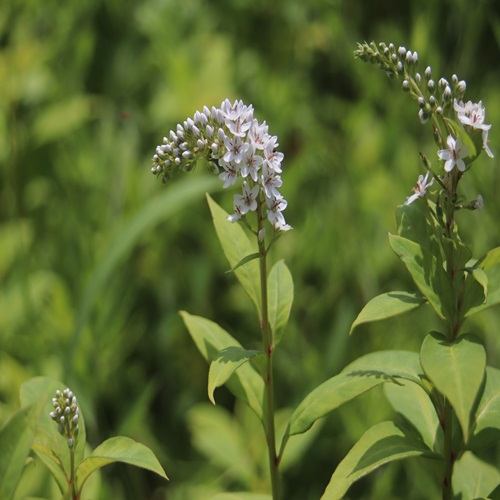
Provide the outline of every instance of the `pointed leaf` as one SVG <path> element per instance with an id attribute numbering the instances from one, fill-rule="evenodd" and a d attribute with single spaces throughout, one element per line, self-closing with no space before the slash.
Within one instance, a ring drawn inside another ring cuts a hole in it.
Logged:
<path id="1" fill-rule="evenodd" d="M 487 367 L 484 387 L 475 416 L 475 424 L 469 446 L 473 449 L 484 448 L 482 447 L 490 446 L 500 438 L 500 370 L 492 367 Z"/>
<path id="2" fill-rule="evenodd" d="M 81 490 L 85 482 L 92 473 L 108 464 L 116 462 L 121 462 L 143 468 L 151 471 L 168 480 L 167 475 L 154 454 L 148 447 L 129 438 L 120 436 L 106 440 L 94 450 L 91 456 L 84 459 L 78 466 L 76 470 L 76 477 L 77 487 Z"/>
<path id="3" fill-rule="evenodd" d="M 402 380 L 401 385 L 395 384 L 384 384 L 384 392 L 392 407 L 412 424 L 419 433 L 425 444 L 432 450 L 440 449 L 436 445 L 436 439 L 442 440 L 442 434 L 437 415 L 434 407 L 429 396 L 421 386 L 413 382 Z"/>
<path id="4" fill-rule="evenodd" d="M 36 423 L 39 417 L 39 412 L 35 406 L 25 406 L 12 415 L 0 430 L 0 498 L 7 500 L 13 498 L 18 484 L 25 466 L 26 460 L 30 453 L 35 433 Z"/>
<path id="5" fill-rule="evenodd" d="M 465 451 L 463 455 L 455 462 L 453 472 L 452 482 L 453 492 L 456 498 L 464 499 L 462 500 L 488 497 L 500 483 L 500 473 L 497 468 L 480 459 L 469 451 Z"/>
<path id="6" fill-rule="evenodd" d="M 486 355 L 485 350 L 479 339 L 472 334 L 462 335 L 450 344 L 443 335 L 433 331 L 431 334 L 427 335 L 423 342 L 420 355 L 421 364 L 426 374 L 438 391 L 447 397 L 455 412 L 462 429 L 465 441 L 467 442 L 469 434 L 470 414 L 484 378 L 486 365 Z"/>
<path id="7" fill-rule="evenodd" d="M 399 315 L 412 310 L 418 307 L 426 302 L 426 298 L 418 294 L 399 291 L 395 291 L 382 294 L 373 298 L 367 303 L 358 315 L 352 325 L 349 333 L 351 334 L 356 326 L 361 324 L 385 319 Z"/>
<path id="8" fill-rule="evenodd" d="M 481 274 L 474 276 L 474 280 L 467 279 L 464 299 L 463 312 L 465 317 L 469 317 L 492 306 L 500 303 L 500 246 L 489 252 L 472 267 L 482 270 L 486 276 L 487 290 L 485 288 L 485 279 L 481 278 Z"/>
<path id="9" fill-rule="evenodd" d="M 206 360 L 210 363 L 216 358 L 218 352 L 225 348 L 232 346 L 242 348 L 237 340 L 215 323 L 202 317 L 192 315 L 182 310 L 181 315 L 188 330 L 199 351 Z M 263 420 L 264 383 L 261 377 L 250 364 L 245 364 L 227 381 L 227 386 L 233 394 L 247 403 L 254 411 L 261 420 Z"/>
<path id="10" fill-rule="evenodd" d="M 228 213 L 223 209 L 207 194 L 207 200 L 212 214 L 214 226 L 225 255 L 229 262 L 231 268 L 235 269 L 235 274 L 244 289 L 254 304 L 260 317 L 261 313 L 261 300 L 259 263 L 255 260 L 251 259 L 239 267 L 236 267 L 240 262 L 256 253 L 256 248 L 250 241 L 245 232 L 239 224 L 227 221 Z"/>
<path id="11" fill-rule="evenodd" d="M 268 302 L 269 320 L 273 334 L 275 346 L 279 344 L 282 338 L 287 325 L 292 305 L 294 292 L 292 275 L 282 259 L 274 265 L 269 274 L 268 279 Z"/>
<path id="12" fill-rule="evenodd" d="M 422 457 L 440 459 L 440 455 L 434 453 L 421 442 L 406 433 L 393 422 L 382 422 L 369 429 L 354 446 L 336 469 L 323 495 L 321 500 L 338 500 L 342 499 L 352 484 L 361 478 L 383 465 L 394 461 L 412 457 Z"/>
<path id="13" fill-rule="evenodd" d="M 248 262 L 260 258 L 260 254 L 258 252 L 250 255 L 248 255 L 238 262 L 233 268 L 232 268 L 225 272 L 227 273 L 235 272 L 234 271 Z"/>
<path id="14" fill-rule="evenodd" d="M 381 351 L 363 356 L 349 365 L 339 374 L 331 378 L 319 386 L 306 396 L 293 413 L 290 420 L 287 436 L 306 432 L 315 421 L 331 412 L 346 402 L 351 400 L 372 388 L 385 382 L 398 383 L 398 378 L 403 378 L 419 382 L 420 366 L 418 360 L 418 354 L 405 351 Z"/>
<path id="15" fill-rule="evenodd" d="M 220 350 L 210 365 L 208 380 L 208 395 L 211 402 L 215 405 L 214 392 L 215 388 L 224 385 L 226 382 L 237 369 L 249 360 L 259 354 L 264 354 L 260 351 L 248 350 L 235 346 L 230 346 Z"/>
<path id="16" fill-rule="evenodd" d="M 454 313 L 454 290 L 448 276 L 434 255 L 427 250 L 411 240 L 390 234 L 389 237 L 390 244 L 393 250 L 403 262 L 407 268 L 420 291 L 427 299 L 441 319 L 452 318 Z"/>

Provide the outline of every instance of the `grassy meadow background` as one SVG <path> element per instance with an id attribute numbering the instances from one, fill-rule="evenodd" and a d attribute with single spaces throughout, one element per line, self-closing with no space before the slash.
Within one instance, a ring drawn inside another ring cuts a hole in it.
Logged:
<path id="1" fill-rule="evenodd" d="M 201 500 L 221 490 L 261 490 L 266 487 L 264 437 L 252 417 L 224 388 L 217 391 L 218 407 L 209 404 L 206 392 L 208 368 L 182 324 L 179 309 L 215 320 L 251 348 L 259 342 L 259 330 L 251 305 L 231 275 L 215 235 L 205 197 L 207 191 L 230 212 L 234 191 L 221 191 L 221 182 L 200 163 L 194 173 L 179 176 L 165 186 L 150 173 L 150 159 L 165 134 L 204 105 L 219 105 L 225 97 L 253 103 L 258 120 L 266 120 L 285 154 L 282 191 L 289 203 L 285 216 L 294 229 L 279 240 L 271 258 L 285 258 L 295 280 L 295 301 L 289 328 L 275 363 L 278 407 L 294 408 L 308 392 L 361 354 L 382 349 L 417 349 L 428 330 L 439 327 L 429 309 L 378 324 L 362 326 L 349 338 L 349 326 L 366 301 L 384 291 L 414 289 L 408 274 L 388 246 L 387 233 L 395 230 L 394 209 L 405 201 L 421 170 L 419 150 L 435 159 L 431 128 L 419 125 L 417 105 L 376 67 L 353 60 L 357 40 L 391 41 L 418 51 L 421 71 L 430 63 L 436 80 L 456 74 L 467 81 L 466 98 L 486 105 L 494 161 L 483 155 L 463 184 L 470 198 L 483 194 L 484 210 L 458 214 L 460 224 L 477 257 L 500 243 L 500 132 L 500 3 L 496 0 L 413 0 L 409 2 L 345 0 L 95 0 L 61 2 L 54 0 L 5 0 L 0 3 L 0 426 L 18 406 L 18 389 L 30 376 L 49 375 L 64 381 L 77 395 L 86 418 L 91 446 L 119 433 L 143 442 L 154 450 L 172 481 L 168 483 L 140 469 L 118 465 L 103 469 L 99 498 Z M 379 390 L 366 394 L 328 417 L 287 458 L 284 478 L 287 500 L 319 499 L 336 465 L 369 426 L 394 415 Z M 429 499 L 435 495 L 431 473 L 418 461 L 390 465 L 358 483 L 348 492 L 353 499 Z M 496 309 L 478 315 L 468 326 L 486 341 L 489 364 L 499 367 L 500 312 Z M 55 491 L 42 464 L 30 464 L 17 496 L 52 496 Z M 500 466 L 500 451 L 494 449 L 487 456 Z"/>

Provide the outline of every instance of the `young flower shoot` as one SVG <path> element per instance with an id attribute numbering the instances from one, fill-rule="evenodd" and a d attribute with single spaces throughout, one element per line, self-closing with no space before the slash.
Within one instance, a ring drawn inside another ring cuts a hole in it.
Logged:
<path id="1" fill-rule="evenodd" d="M 234 196 L 234 213 L 227 218 L 233 222 L 240 220 L 250 212 L 256 212 L 260 206 L 267 211 L 267 217 L 276 232 L 292 229 L 286 222 L 282 213 L 288 204 L 278 189 L 283 184 L 280 175 L 282 171 L 281 165 L 284 155 L 277 150 L 278 146 L 277 137 L 269 134 L 266 122 L 260 123 L 253 115 L 253 108 L 238 100 L 233 103 L 226 99 L 219 108 L 214 107 L 210 110 L 206 105 L 202 111 L 198 111 L 163 139 L 163 143 L 156 148 L 156 153 L 152 159 L 153 163 L 152 172 L 165 182 L 178 171 L 192 171 L 199 159 L 204 158 L 208 160 L 223 183 L 223 188 L 228 188 L 241 181 L 242 193 Z"/>

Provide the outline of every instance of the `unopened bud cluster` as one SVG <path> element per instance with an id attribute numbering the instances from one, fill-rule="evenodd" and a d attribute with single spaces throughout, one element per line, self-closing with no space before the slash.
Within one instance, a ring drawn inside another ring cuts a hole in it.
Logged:
<path id="1" fill-rule="evenodd" d="M 418 102 L 419 108 L 418 114 L 420 121 L 424 123 L 435 114 L 444 114 L 452 107 L 454 100 L 462 101 L 466 88 L 466 82 L 453 75 L 450 83 L 444 77 L 436 81 L 433 77 L 431 67 L 427 67 L 422 75 L 416 69 L 418 62 L 418 53 L 401 46 L 397 48 L 392 42 L 388 46 L 384 43 L 366 43 L 358 44 L 358 48 L 355 52 L 355 57 L 367 62 L 376 64 L 387 73 L 390 78 L 402 78 L 402 89 L 407 92 Z"/>
<path id="2" fill-rule="evenodd" d="M 58 430 L 61 435 L 67 439 L 68 447 L 72 448 L 75 444 L 79 431 L 79 410 L 76 398 L 70 390 L 67 388 L 63 391 L 56 390 L 56 397 L 52 398 L 52 402 L 54 407 L 54 411 L 50 412 L 50 416 L 58 425 Z"/>
<path id="3" fill-rule="evenodd" d="M 280 175 L 282 171 L 281 164 L 284 154 L 276 150 L 279 145 L 276 136 L 270 136 L 266 122 L 260 123 L 253 116 L 253 107 L 245 105 L 242 101 L 231 102 L 226 99 L 219 108 L 205 106 L 202 111 L 198 111 L 163 138 L 163 143 L 156 148 L 156 153 L 153 157 L 152 173 L 162 178 L 165 183 L 178 171 L 192 171 L 199 159 L 204 158 L 208 160 L 214 172 L 218 173 L 225 189 L 234 185 L 238 179 L 242 179 L 242 193 L 234 196 L 234 214 L 229 217 L 233 222 L 245 216 L 248 212 L 256 211 L 259 203 L 266 207 L 268 219 L 276 231 L 284 231 L 290 229 L 282 213 L 288 204 L 278 190 L 282 183 Z"/>

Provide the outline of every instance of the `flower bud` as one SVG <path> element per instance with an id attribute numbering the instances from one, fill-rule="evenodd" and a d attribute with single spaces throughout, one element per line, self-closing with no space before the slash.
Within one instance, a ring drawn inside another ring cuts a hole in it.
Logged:
<path id="1" fill-rule="evenodd" d="M 405 79 L 402 84 L 403 91 L 408 91 L 410 90 L 410 86 L 409 81 Z"/>
<path id="2" fill-rule="evenodd" d="M 425 70 L 424 75 L 427 81 L 430 80 L 431 76 L 431 68 L 429 65 Z"/>
<path id="3" fill-rule="evenodd" d="M 428 82 L 427 86 L 429 90 L 429 91 L 433 92 L 435 89 L 435 84 L 434 80 L 430 79 Z"/>
<path id="4" fill-rule="evenodd" d="M 418 114 L 420 120 L 422 124 L 424 124 L 428 121 L 429 117 L 429 116 L 428 112 L 424 109 L 420 109 L 419 113 Z"/>

